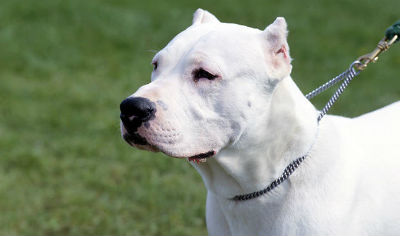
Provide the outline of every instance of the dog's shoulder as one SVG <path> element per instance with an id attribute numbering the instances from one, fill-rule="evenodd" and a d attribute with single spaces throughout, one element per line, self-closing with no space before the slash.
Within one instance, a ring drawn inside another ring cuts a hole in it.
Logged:
<path id="1" fill-rule="evenodd" d="M 367 121 L 375 122 L 379 122 L 379 121 L 392 123 L 393 122 L 397 122 L 400 126 L 400 122 L 398 122 L 400 118 L 400 101 L 398 101 L 391 104 L 381 108 L 354 118 L 355 120 L 360 121 L 369 122 Z"/>

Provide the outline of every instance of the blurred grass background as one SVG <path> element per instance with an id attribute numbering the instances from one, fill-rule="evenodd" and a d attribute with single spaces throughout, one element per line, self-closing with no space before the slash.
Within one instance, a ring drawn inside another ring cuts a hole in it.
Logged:
<path id="1" fill-rule="evenodd" d="M 223 1 L 201 0 L 138 1 L 126 0 L 0 0 L 0 235 L 206 235 L 204 212 L 206 191 L 199 175 L 186 161 L 167 158 L 163 155 L 134 150 L 121 140 L 119 130 L 119 102 L 135 91 L 139 86 L 149 82 L 153 50 L 159 50 L 175 35 L 190 25 L 193 12 L 199 7 L 209 10 L 223 22 L 233 22 L 263 29 L 278 16 L 285 16 L 289 26 L 289 42 L 294 67 L 292 76 L 304 93 L 346 69 L 355 58 L 372 50 L 383 35 L 385 29 L 400 18 L 398 0 L 333 1 L 235 0 Z M 400 49 L 398 45 L 382 56 L 377 64 L 372 65 L 356 79 L 330 113 L 350 116 L 356 116 L 400 99 Z M 320 109 L 331 93 L 327 93 L 313 101 Z"/>

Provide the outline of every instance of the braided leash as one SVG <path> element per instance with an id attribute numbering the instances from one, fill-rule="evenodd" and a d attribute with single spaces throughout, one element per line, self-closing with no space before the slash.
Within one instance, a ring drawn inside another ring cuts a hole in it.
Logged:
<path id="1" fill-rule="evenodd" d="M 326 115 L 328 111 L 338 99 L 340 95 L 344 92 L 344 89 L 348 86 L 352 79 L 358 75 L 361 71 L 357 70 L 356 69 L 355 67 L 360 64 L 362 63 L 358 61 L 354 61 L 350 66 L 349 69 L 344 72 L 340 75 L 338 77 L 342 76 L 336 80 L 338 81 L 333 81 L 332 83 L 327 86 L 331 87 L 332 86 L 340 80 L 344 80 L 342 83 L 323 108 L 320 113 L 317 119 L 318 122 Z M 323 91 L 318 91 L 319 87 L 315 93 L 320 93 Z M 305 96 L 309 99 L 308 97 L 309 93 Z M 326 91 L 327 88 L 322 88 Z M 337 77 L 335 78 L 331 80 L 331 81 L 336 79 Z M 312 94 L 315 90 L 311 92 Z M 321 87 L 324 86 L 323 84 Z"/>
<path id="2" fill-rule="evenodd" d="M 362 56 L 352 63 L 349 68 L 345 71 L 304 96 L 309 100 L 341 81 L 343 81 L 342 83 L 323 108 L 317 118 L 318 124 L 328 111 L 338 99 L 350 82 L 354 78 L 363 70 L 365 69 L 370 62 L 376 62 L 380 53 L 388 49 L 396 42 L 400 41 L 400 21 L 398 21 L 385 31 L 385 37 L 379 42 L 377 47 L 370 53 Z M 269 185 L 265 188 L 261 190 L 246 194 L 238 195 L 234 196 L 231 200 L 240 201 L 248 200 L 256 198 L 271 191 L 273 189 L 290 177 L 291 174 L 295 171 L 308 155 L 313 145 L 312 143 L 310 150 L 305 155 L 298 158 L 289 164 L 284 170 L 282 175 L 276 179 Z"/>

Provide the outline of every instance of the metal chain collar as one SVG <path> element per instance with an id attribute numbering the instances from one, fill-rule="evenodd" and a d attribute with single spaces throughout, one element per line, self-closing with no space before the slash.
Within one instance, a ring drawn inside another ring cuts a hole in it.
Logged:
<path id="1" fill-rule="evenodd" d="M 247 194 L 241 195 L 237 195 L 231 199 L 236 201 L 249 200 L 258 197 L 270 191 L 276 187 L 281 183 L 287 179 L 298 167 L 302 162 L 305 159 L 306 155 L 295 160 L 286 167 L 282 175 L 271 183 L 269 186 L 262 190 Z"/>

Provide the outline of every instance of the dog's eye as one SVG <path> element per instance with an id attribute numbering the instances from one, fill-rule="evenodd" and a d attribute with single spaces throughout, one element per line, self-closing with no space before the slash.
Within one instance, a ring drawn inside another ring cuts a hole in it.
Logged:
<path id="1" fill-rule="evenodd" d="M 209 80 L 213 80 L 219 76 L 215 75 L 214 75 L 210 73 L 202 68 L 201 68 L 194 70 L 192 73 L 193 77 L 196 83 L 199 79 L 204 78 Z"/>
<path id="2" fill-rule="evenodd" d="M 158 62 L 156 61 L 154 62 L 152 62 L 153 67 L 153 71 L 155 71 L 158 67 Z"/>

